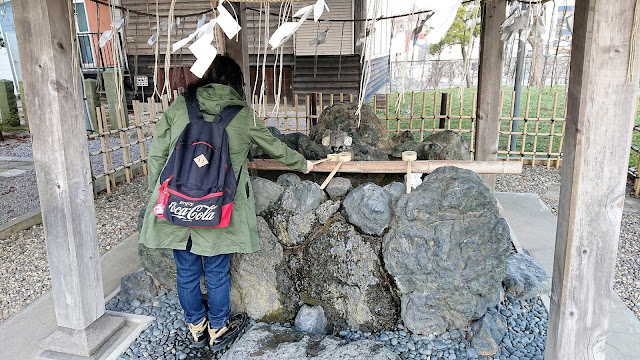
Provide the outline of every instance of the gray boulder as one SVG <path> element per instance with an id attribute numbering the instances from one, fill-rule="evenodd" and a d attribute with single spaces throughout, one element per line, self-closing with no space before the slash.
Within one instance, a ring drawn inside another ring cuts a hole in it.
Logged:
<path id="1" fill-rule="evenodd" d="M 283 253 L 283 249 L 278 240 L 272 233 L 263 217 L 257 217 L 257 225 L 261 251 L 249 254 L 233 254 L 230 265 L 231 287 L 230 298 L 233 311 L 240 312 L 246 312 L 249 317 L 266 321 L 287 321 L 295 316 L 299 298 L 294 288 Z"/>
<path id="2" fill-rule="evenodd" d="M 251 180 L 255 201 L 255 211 L 256 215 L 263 215 L 275 208 L 280 197 L 284 191 L 284 187 L 264 178 L 257 177 Z"/>
<path id="3" fill-rule="evenodd" d="M 322 306 L 332 326 L 339 328 L 355 328 L 376 331 L 393 328 L 397 322 L 397 305 L 394 301 L 380 259 L 380 239 L 360 235 L 353 227 L 339 220 L 331 222 L 326 229 L 310 239 L 309 244 L 305 247 L 301 262 L 295 269 L 296 273 L 300 274 L 301 298 L 305 303 Z"/>
<path id="4" fill-rule="evenodd" d="M 500 353 L 500 345 L 507 332 L 507 324 L 503 315 L 496 313 L 487 313 L 479 320 L 473 323 L 471 327 L 474 335 L 472 340 L 471 345 L 478 355 L 485 356 L 491 356 Z"/>
<path id="5" fill-rule="evenodd" d="M 316 210 L 316 214 L 320 223 L 321 224 L 325 224 L 339 209 L 341 204 L 340 201 L 328 200 L 320 205 Z"/>
<path id="6" fill-rule="evenodd" d="M 276 183 L 279 185 L 287 187 L 295 184 L 296 183 L 301 182 L 301 180 L 299 176 L 295 174 L 291 173 L 285 173 L 281 175 L 277 179 Z"/>
<path id="7" fill-rule="evenodd" d="M 392 216 L 392 200 L 390 195 L 381 187 L 372 183 L 367 183 L 359 186 L 350 192 L 346 197 L 344 201 L 344 208 L 348 216 L 348 220 L 351 224 L 355 225 L 364 232 L 371 235 L 381 235 L 388 226 Z"/>
<path id="8" fill-rule="evenodd" d="M 327 319 L 324 312 L 323 308 L 320 306 L 315 306 L 303 305 L 298 312 L 295 321 L 295 326 L 298 330 L 322 335 L 326 334 L 327 323 Z"/>
<path id="9" fill-rule="evenodd" d="M 547 277 L 545 271 L 538 262 L 528 255 L 519 253 L 511 255 L 507 260 L 506 275 L 503 283 L 507 292 L 522 300 L 527 300 L 549 292 L 549 288 L 547 284 Z"/>
<path id="10" fill-rule="evenodd" d="M 483 317 L 488 307 L 496 305 L 499 300 L 502 280 L 506 272 L 506 260 L 510 251 L 509 230 L 505 221 L 499 217 L 495 199 L 489 190 L 474 172 L 453 167 L 444 167 L 436 170 L 410 194 L 399 198 L 390 227 L 383 243 L 383 255 L 386 268 L 395 280 L 401 295 L 401 313 L 405 326 L 414 333 L 420 334 L 441 333 L 451 328 L 463 328 L 469 321 Z"/>
<path id="11" fill-rule="evenodd" d="M 127 275 L 121 278 L 121 288 L 119 293 L 120 299 L 128 302 L 137 299 L 141 301 L 154 298 L 157 294 L 157 290 L 152 277 L 143 270 Z"/>
<path id="12" fill-rule="evenodd" d="M 161 284 L 165 286 L 172 291 L 176 291 L 177 272 L 172 249 L 154 248 L 149 248 L 139 243 L 138 248 L 138 253 L 143 269 L 149 273 Z"/>
<path id="13" fill-rule="evenodd" d="M 325 190 L 331 199 L 336 199 L 344 197 L 352 188 L 352 184 L 350 180 L 346 178 L 340 177 L 335 177 L 330 180 L 325 189 Z"/>
<path id="14" fill-rule="evenodd" d="M 285 190 L 282 196 L 280 208 L 291 213 L 306 213 L 313 212 L 320 204 L 326 200 L 326 195 L 319 185 L 310 181 L 302 181 L 292 185 Z"/>
<path id="15" fill-rule="evenodd" d="M 437 132 L 424 139 L 424 145 L 418 149 L 418 160 L 470 160 L 470 153 L 468 145 L 462 136 L 450 130 L 448 130 L 441 132 Z"/>
<path id="16" fill-rule="evenodd" d="M 258 323 L 250 329 L 220 358 L 226 360 L 248 359 L 261 360 L 301 360 L 311 358 L 319 360 L 394 360 L 399 358 L 392 351 L 379 342 L 368 340 L 361 340 L 348 343 L 336 337 L 320 335 L 297 331 L 293 329 L 262 323 Z"/>
<path id="17" fill-rule="evenodd" d="M 393 204 L 394 208 L 397 201 L 402 195 L 406 194 L 406 190 L 407 188 L 406 184 L 398 182 L 393 182 L 389 184 L 388 184 L 383 187 L 384 190 L 388 192 L 391 197 L 392 203 Z"/>

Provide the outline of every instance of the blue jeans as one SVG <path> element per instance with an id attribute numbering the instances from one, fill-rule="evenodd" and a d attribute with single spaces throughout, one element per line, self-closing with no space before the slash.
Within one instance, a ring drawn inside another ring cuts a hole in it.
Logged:
<path id="1" fill-rule="evenodd" d="M 212 329 L 220 329 L 226 324 L 230 313 L 230 279 L 229 270 L 230 254 L 223 254 L 215 256 L 200 256 L 190 252 L 192 243 L 191 239 L 189 239 L 186 250 L 173 250 L 174 257 L 177 269 L 177 287 L 179 300 L 185 314 L 186 321 L 193 324 L 199 324 L 207 315 Z M 204 273 L 207 285 L 207 298 L 208 312 L 205 306 L 203 295 L 200 288 L 200 280 Z"/>

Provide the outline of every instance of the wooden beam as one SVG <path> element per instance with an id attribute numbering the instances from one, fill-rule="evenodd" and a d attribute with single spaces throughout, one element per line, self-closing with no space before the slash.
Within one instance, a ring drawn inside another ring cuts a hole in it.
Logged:
<path id="1" fill-rule="evenodd" d="M 637 39 L 631 37 L 636 0 L 602 1 L 584 0 L 576 2 L 570 76 L 567 104 L 567 115 L 563 165 L 551 296 L 551 305 L 545 359 L 605 359 L 611 293 L 626 185 L 626 179 L 640 70 L 638 63 L 632 64 L 635 80 L 626 82 L 632 40 L 639 50 Z M 635 59 L 640 56 L 636 50 Z"/>
<path id="2" fill-rule="evenodd" d="M 477 112 L 475 142 L 475 160 L 486 161 L 495 161 L 497 157 L 499 132 L 500 102 L 500 97 L 502 70 L 503 43 L 500 39 L 500 26 L 506 17 L 506 0 L 495 0 L 491 1 L 483 1 L 481 7 L 481 25 L 478 84 L 477 101 Z M 493 192 L 495 188 L 495 175 L 481 175 L 482 179 Z"/>
<path id="3" fill-rule="evenodd" d="M 241 67 L 244 77 L 245 85 L 244 87 L 246 100 L 250 105 L 252 101 L 250 94 L 251 94 L 250 75 L 249 58 L 248 39 L 247 41 L 248 30 L 246 10 L 246 3 L 230 3 L 228 4 L 234 8 L 229 12 L 237 14 L 239 23 L 242 29 L 234 39 L 226 39 L 225 44 L 226 55 L 234 59 Z"/>
<path id="4" fill-rule="evenodd" d="M 450 166 L 454 166 L 465 169 L 471 170 L 479 174 L 517 174 L 522 172 L 522 163 L 518 161 L 459 161 L 437 160 L 423 161 L 413 161 L 411 169 L 412 173 L 430 173 L 439 167 Z M 351 161 L 344 162 L 340 168 L 339 172 L 344 173 L 406 173 L 407 169 L 407 163 L 402 161 Z M 264 170 L 291 171 L 291 169 L 275 160 L 267 159 L 257 159 L 249 163 L 248 169 L 252 170 Z M 338 162 L 334 161 L 327 161 L 320 164 L 315 165 L 313 171 L 316 172 L 331 172 Z"/>
<path id="5" fill-rule="evenodd" d="M 13 2 L 13 9 L 25 87 L 29 89 L 26 99 L 29 110 L 33 154 L 43 221 L 45 232 L 57 324 L 61 327 L 79 330 L 84 329 L 104 314 L 105 308 L 96 227 L 95 212 L 81 89 L 82 74 L 79 67 L 77 48 L 73 47 L 70 22 L 72 11 L 68 0 L 22 0 Z"/>

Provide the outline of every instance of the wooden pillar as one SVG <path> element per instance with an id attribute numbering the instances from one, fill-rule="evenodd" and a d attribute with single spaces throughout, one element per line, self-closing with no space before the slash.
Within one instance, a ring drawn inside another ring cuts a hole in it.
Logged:
<path id="1" fill-rule="evenodd" d="M 234 39 L 226 39 L 225 43 L 226 55 L 234 59 L 240 66 L 244 75 L 245 87 L 245 96 L 247 103 L 252 104 L 251 93 L 249 60 L 248 40 L 247 39 L 248 29 L 245 3 L 229 3 L 229 6 L 233 6 L 233 9 L 229 11 L 233 14 L 234 9 L 236 14 L 237 14 L 239 23 L 242 29 Z"/>
<path id="2" fill-rule="evenodd" d="M 606 1 L 585 0 L 576 2 L 573 38 L 564 152 L 549 323 L 545 359 L 604 359 L 609 319 L 610 300 L 625 192 L 625 187 L 640 68 L 633 63 L 634 80 L 627 83 L 627 71 L 630 59 L 630 41 L 638 41 L 631 38 L 635 0 Z M 636 50 L 635 59 L 640 57 Z"/>
<path id="3" fill-rule="evenodd" d="M 48 350 L 88 357 L 112 334 L 123 325 L 124 319 L 105 315 L 104 299 L 96 227 L 95 212 L 82 98 L 81 73 L 79 68 L 77 48 L 72 47 L 72 29 L 70 22 L 72 11 L 67 0 L 22 0 L 13 2 L 14 19 L 21 58 L 25 88 L 31 89 L 26 95 L 30 116 L 33 154 L 47 247 L 55 311 L 58 330 L 48 337 L 42 345 Z M 28 327 L 38 324 L 24 324 Z"/>
<path id="4" fill-rule="evenodd" d="M 502 70 L 503 43 L 500 39 L 500 26 L 506 17 L 506 0 L 491 0 L 482 3 L 479 65 L 475 143 L 475 160 L 482 161 L 492 161 L 497 159 L 500 109 L 500 98 Z M 480 175 L 482 179 L 493 192 L 495 188 L 495 175 Z"/>

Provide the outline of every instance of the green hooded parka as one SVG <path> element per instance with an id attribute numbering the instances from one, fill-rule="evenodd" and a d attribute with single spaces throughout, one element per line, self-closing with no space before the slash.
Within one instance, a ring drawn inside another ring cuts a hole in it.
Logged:
<path id="1" fill-rule="evenodd" d="M 268 129 L 239 95 L 230 87 L 218 84 L 211 84 L 197 89 L 197 98 L 205 120 L 210 121 L 226 107 L 236 105 L 245 106 L 226 127 L 232 165 L 235 175 L 242 167 L 229 226 L 222 228 L 192 228 L 173 225 L 155 216 L 153 210 L 158 200 L 159 177 L 183 129 L 189 121 L 184 97 L 178 97 L 163 115 L 157 125 L 157 129 L 149 151 L 148 168 L 149 192 L 151 196 L 146 208 L 143 225 L 140 235 L 140 243 L 151 248 L 185 249 L 190 236 L 192 240 L 191 253 L 206 256 L 231 253 L 250 253 L 259 250 L 259 245 L 256 222 L 254 195 L 250 182 L 246 162 L 247 156 L 252 143 L 263 149 L 268 155 L 295 170 L 302 172 L 306 171 L 306 159 L 299 153 L 291 149 L 272 135 Z"/>

